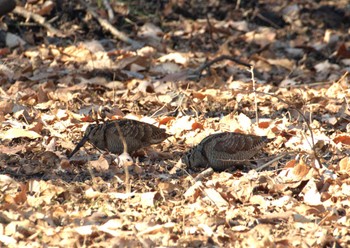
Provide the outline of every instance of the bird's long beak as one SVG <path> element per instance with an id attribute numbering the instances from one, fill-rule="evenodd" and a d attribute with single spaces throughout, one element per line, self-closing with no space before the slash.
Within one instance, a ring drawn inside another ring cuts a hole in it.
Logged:
<path id="1" fill-rule="evenodd" d="M 84 136 L 81 140 L 76 146 L 74 150 L 72 151 L 68 157 L 69 160 L 81 147 L 85 144 L 88 139 L 88 138 L 87 134 L 86 136 Z"/>

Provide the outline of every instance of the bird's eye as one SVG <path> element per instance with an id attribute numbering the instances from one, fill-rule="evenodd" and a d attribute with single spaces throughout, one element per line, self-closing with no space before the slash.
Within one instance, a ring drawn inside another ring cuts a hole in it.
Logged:
<path id="1" fill-rule="evenodd" d="M 90 125 L 86 128 L 85 133 L 87 135 L 89 135 L 93 129 L 94 129 L 95 125 L 91 125 L 93 124 Z"/>

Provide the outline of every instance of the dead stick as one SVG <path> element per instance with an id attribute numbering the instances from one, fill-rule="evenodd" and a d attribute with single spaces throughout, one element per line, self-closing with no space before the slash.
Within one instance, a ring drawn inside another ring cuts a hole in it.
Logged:
<path id="1" fill-rule="evenodd" d="M 210 67 L 212 65 L 223 60 L 230 60 L 240 65 L 242 65 L 249 68 L 251 67 L 251 65 L 247 63 L 241 61 L 237 59 L 232 56 L 226 55 L 222 55 L 210 61 L 205 63 L 201 66 L 195 70 L 190 74 L 190 77 L 193 76 L 200 78 L 202 74 L 202 73 L 205 69 Z"/>
<path id="2" fill-rule="evenodd" d="M 51 26 L 51 24 L 47 23 L 46 19 L 43 17 L 37 14 L 31 12 L 22 7 L 18 6 L 13 10 L 14 13 L 23 17 L 27 19 L 31 19 L 48 30 L 51 34 L 56 36 L 59 37 L 65 37 L 65 34 L 63 33 L 59 30 Z"/>
<path id="3" fill-rule="evenodd" d="M 216 49 L 217 47 L 216 43 L 215 42 L 213 35 L 213 28 L 210 21 L 208 14 L 207 13 L 206 18 L 208 27 L 209 35 L 212 45 L 213 49 Z"/>
<path id="4" fill-rule="evenodd" d="M 114 17 L 114 13 L 112 8 L 109 2 L 109 0 L 103 0 L 103 4 L 107 11 L 109 19 L 109 21 L 113 21 Z"/>
<path id="5" fill-rule="evenodd" d="M 129 182 L 129 178 L 130 178 L 128 165 L 127 163 L 123 163 L 124 168 L 125 172 L 125 181 L 126 193 L 131 193 L 131 186 Z M 127 144 L 124 136 L 118 123 L 116 123 L 116 127 L 122 142 L 123 146 L 123 154 L 127 154 Z"/>
<path id="6" fill-rule="evenodd" d="M 255 92 L 254 95 L 254 102 L 255 108 L 256 118 L 256 122 L 258 125 L 259 127 L 259 118 L 258 111 L 257 96 Z M 256 83 L 254 73 L 254 66 L 251 66 L 249 72 L 250 70 L 252 81 L 254 93 L 256 90 Z"/>
<path id="7" fill-rule="evenodd" d="M 136 48 L 138 48 L 142 46 L 142 44 L 130 38 L 122 32 L 116 29 L 110 22 L 105 19 L 101 18 L 93 9 L 82 0 L 80 0 L 80 3 L 86 8 L 88 13 L 89 13 L 99 22 L 102 27 L 111 33 L 116 38 L 126 43 L 127 43 Z"/>

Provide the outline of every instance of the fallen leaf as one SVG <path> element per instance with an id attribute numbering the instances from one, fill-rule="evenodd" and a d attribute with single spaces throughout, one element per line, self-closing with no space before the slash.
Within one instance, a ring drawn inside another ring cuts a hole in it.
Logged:
<path id="1" fill-rule="evenodd" d="M 203 100 L 206 96 L 206 95 L 199 92 L 193 92 L 192 95 L 194 99 L 198 99 Z"/>
<path id="2" fill-rule="evenodd" d="M 20 145 L 8 147 L 9 146 L 0 145 L 0 153 L 9 154 L 7 155 L 15 154 L 21 151 L 24 151 L 26 146 L 27 145 Z"/>
<path id="3" fill-rule="evenodd" d="M 341 143 L 345 145 L 350 145 L 350 135 L 346 135 L 348 134 L 344 135 L 340 135 L 333 139 L 333 140 L 336 144 Z"/>
<path id="4" fill-rule="evenodd" d="M 16 194 L 16 196 L 14 198 L 15 203 L 19 205 L 19 204 L 23 204 L 27 199 L 27 186 L 24 184 L 20 184 L 20 188 L 21 188 L 20 192 Z"/>
<path id="5" fill-rule="evenodd" d="M 228 207 L 229 205 L 229 204 L 222 196 L 219 192 L 212 188 L 205 188 L 204 191 L 209 200 L 213 202 L 217 207 Z"/>
<path id="6" fill-rule="evenodd" d="M 98 172 L 107 171 L 109 168 L 109 164 L 104 155 L 101 155 L 98 160 L 90 161 L 89 160 L 89 165 L 93 168 L 97 170 Z"/>
<path id="7" fill-rule="evenodd" d="M 41 138 L 42 136 L 36 132 L 28 130 L 26 130 L 18 128 L 12 128 L 2 133 L 0 133 L 0 138 L 4 139 L 8 139 L 11 140 L 11 139 L 24 137 L 32 139 Z"/>
<path id="8" fill-rule="evenodd" d="M 201 129 L 199 130 L 204 130 L 204 128 L 202 124 L 197 122 L 194 122 L 192 125 L 192 130 Z"/>
<path id="9" fill-rule="evenodd" d="M 175 119 L 175 117 L 166 117 L 162 118 L 159 122 L 160 125 L 165 125 L 170 121 Z"/>
<path id="10" fill-rule="evenodd" d="M 344 157 L 339 163 L 339 168 L 340 172 L 344 172 L 348 174 L 350 174 L 350 158 L 348 157 Z"/>

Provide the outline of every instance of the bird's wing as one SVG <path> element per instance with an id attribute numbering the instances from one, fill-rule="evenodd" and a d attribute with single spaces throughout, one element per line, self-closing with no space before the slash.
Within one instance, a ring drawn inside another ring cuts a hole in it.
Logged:
<path id="1" fill-rule="evenodd" d="M 108 134 L 113 135 L 120 137 L 120 130 L 125 139 L 126 137 L 133 138 L 142 139 L 143 136 L 144 138 L 144 129 L 140 123 L 131 120 L 123 119 L 121 120 L 111 121 L 107 124 Z M 119 130 L 118 128 L 119 125 Z"/>
<path id="2" fill-rule="evenodd" d="M 219 152 L 224 152 L 232 154 L 243 151 L 249 151 L 256 148 L 257 146 L 263 142 L 261 137 L 252 135 L 247 135 L 236 133 L 220 133 L 216 139 L 216 143 L 213 149 Z"/>

